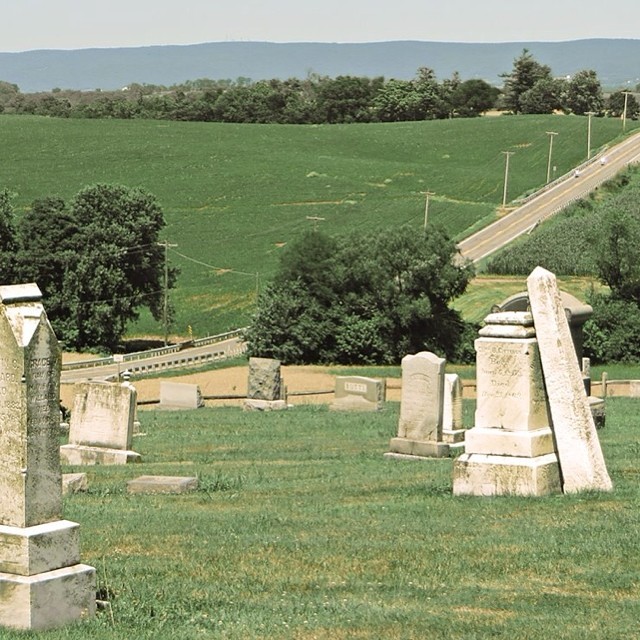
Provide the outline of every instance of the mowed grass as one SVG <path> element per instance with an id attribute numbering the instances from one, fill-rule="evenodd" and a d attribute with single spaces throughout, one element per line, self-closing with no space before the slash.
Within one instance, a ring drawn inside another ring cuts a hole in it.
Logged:
<path id="1" fill-rule="evenodd" d="M 101 181 L 142 187 L 158 196 L 168 224 L 163 238 L 176 246 L 169 251 L 170 262 L 182 269 L 177 288 L 171 295 L 177 311 L 172 333 L 186 337 L 190 326 L 195 338 L 247 325 L 254 310 L 256 293 L 274 273 L 282 248 L 314 224 L 331 234 L 372 231 L 408 223 L 420 229 L 424 222 L 425 191 L 430 190 L 429 221 L 444 225 L 455 238 L 493 219 L 502 201 L 505 163 L 503 151 L 511 151 L 508 201 L 526 194 L 545 183 L 548 157 L 548 130 L 557 131 L 552 157 L 556 176 L 567 172 L 586 158 L 587 118 L 556 116 L 511 116 L 410 123 L 320 126 L 244 125 L 147 121 L 69 120 L 21 116 L 0 116 L 0 130 L 3 140 L 3 167 L 0 185 L 14 191 L 19 214 L 36 198 L 54 195 L 70 198 L 85 186 Z M 621 133 L 621 123 L 613 119 L 595 119 L 592 123 L 592 149 L 599 149 Z M 163 328 L 146 314 L 128 331 L 132 335 L 162 335 Z"/>
<path id="2" fill-rule="evenodd" d="M 140 411 L 144 437 L 134 438 L 134 448 L 144 456 L 141 465 L 63 469 L 88 472 L 90 491 L 64 498 L 64 517 L 81 524 L 82 561 L 97 568 L 100 593 L 110 604 L 94 620 L 37 635 L 48 640 L 225 638 L 230 639 L 339 639 L 344 638 L 435 639 L 503 638 L 511 640 L 558 637 L 567 639 L 636 637 L 640 631 L 640 563 L 636 547 L 640 516 L 637 427 L 638 400 L 608 399 L 606 428 L 599 434 L 615 491 L 530 499 L 454 497 L 451 490 L 452 459 L 416 463 L 384 459 L 390 438 L 396 434 L 399 404 L 390 402 L 380 414 L 341 414 L 319 406 L 299 406 L 287 412 L 247 413 L 237 408 L 202 409 L 188 412 Z M 199 476 L 200 490 L 184 495 L 128 495 L 125 482 L 142 474 Z M 17 640 L 25 635 L 1 630 L 1 638 Z"/>

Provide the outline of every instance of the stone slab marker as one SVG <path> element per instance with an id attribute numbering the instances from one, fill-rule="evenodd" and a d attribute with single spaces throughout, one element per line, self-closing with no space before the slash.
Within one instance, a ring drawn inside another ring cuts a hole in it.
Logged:
<path id="1" fill-rule="evenodd" d="M 138 462 L 142 459 L 139 454 L 131 450 L 137 395 L 135 388 L 130 383 L 94 382 L 83 382 L 74 384 L 74 399 L 70 422 L 69 443 L 60 447 L 61 463 L 70 465 L 123 464 L 130 462 Z"/>
<path id="2" fill-rule="evenodd" d="M 286 390 L 282 385 L 281 374 L 281 361 L 273 359 L 256 357 L 250 357 L 249 362 L 249 370 L 247 398 L 243 405 L 243 410 L 250 410 L 265 411 L 287 409 Z"/>
<path id="3" fill-rule="evenodd" d="M 463 392 L 462 383 L 458 374 L 452 373 L 444 375 L 444 382 L 442 431 L 443 441 L 452 445 L 454 449 L 463 449 L 464 445 L 465 431 L 463 427 Z"/>
<path id="4" fill-rule="evenodd" d="M 383 411 L 386 395 L 386 380 L 372 378 L 360 376 L 336 376 L 335 383 L 335 401 L 329 406 L 329 410 L 340 411 Z"/>
<path id="5" fill-rule="evenodd" d="M 414 355 L 407 355 L 402 360 L 402 383 L 400 417 L 398 427 L 397 437 L 391 439 L 389 456 L 443 457 L 449 455 L 449 445 L 443 441 L 442 433 L 443 427 L 444 375 L 446 360 L 428 352 L 421 352 Z"/>
<path id="6" fill-rule="evenodd" d="M 164 407 L 192 409 L 197 409 L 203 407 L 204 403 L 199 386 L 194 384 L 180 383 L 165 381 L 160 381 L 160 405 Z"/>
<path id="7" fill-rule="evenodd" d="M 587 490 L 609 490 L 613 487 L 606 467 L 589 404 L 567 321 L 554 274 L 538 266 L 527 279 L 529 298 L 539 344 L 540 354 L 549 401 L 564 492 L 575 492 Z"/>
<path id="8" fill-rule="evenodd" d="M 36 284 L 0 286 L 0 625 L 20 629 L 41 629 L 57 627 L 95 614 L 95 569 L 80 563 L 78 523 L 62 520 L 62 487 L 59 451 L 59 387 L 61 359 L 58 343 L 41 304 L 41 294 Z"/>

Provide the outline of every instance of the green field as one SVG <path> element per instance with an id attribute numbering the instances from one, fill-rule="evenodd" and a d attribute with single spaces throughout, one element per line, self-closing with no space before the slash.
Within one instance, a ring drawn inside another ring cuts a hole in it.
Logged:
<path id="1" fill-rule="evenodd" d="M 163 240 L 178 245 L 169 252 L 171 262 L 182 269 L 177 288 L 171 295 L 178 313 L 171 333 L 186 337 L 190 325 L 196 338 L 242 326 L 250 320 L 257 289 L 266 283 L 274 271 L 281 249 L 314 223 L 330 234 L 374 230 L 402 224 L 423 225 L 426 189 L 434 193 L 429 206 L 429 221 L 442 224 L 456 237 L 492 219 L 503 198 L 504 151 L 514 151 L 509 168 L 509 201 L 526 194 L 545 183 L 550 129 L 557 132 L 552 159 L 558 176 L 586 159 L 587 118 L 567 116 L 510 116 L 409 123 L 317 126 L 243 125 L 146 121 L 118 121 L 70 120 L 22 116 L 0 116 L 3 156 L 0 186 L 15 192 L 18 212 L 37 198 L 53 195 L 69 198 L 86 185 L 105 182 L 144 187 L 158 197 L 168 222 Z M 592 147 L 595 151 L 622 133 L 619 120 L 595 118 L 592 122 Z M 130 335 L 162 335 L 162 327 L 145 314 L 130 330 Z M 628 123 L 628 132 L 638 123 Z M 315 223 L 309 217 L 324 218 Z"/>
<path id="2" fill-rule="evenodd" d="M 134 438 L 134 449 L 143 455 L 142 464 L 63 469 L 88 472 L 89 492 L 65 497 L 63 517 L 81 524 L 82 562 L 96 567 L 100 594 L 110 605 L 91 622 L 37 635 L 48 640 L 183 640 L 189 638 L 326 640 L 364 638 L 439 640 L 499 638 L 517 640 L 636 638 L 640 632 L 639 573 L 636 536 L 640 527 L 637 427 L 638 400 L 616 398 L 607 400 L 607 427 L 599 433 L 608 469 L 614 484 L 614 492 L 532 498 L 457 498 L 452 495 L 452 460 L 442 459 L 419 463 L 383 459 L 390 438 L 396 434 L 399 403 L 388 403 L 383 413 L 347 414 L 329 412 L 326 406 L 298 406 L 292 411 L 257 414 L 229 408 L 176 412 L 146 410 L 139 413 L 145 437 Z M 201 489 L 189 495 L 127 495 L 126 481 L 144 475 L 199 476 Z M 0 631 L 3 640 L 25 638 L 24 634 Z"/>

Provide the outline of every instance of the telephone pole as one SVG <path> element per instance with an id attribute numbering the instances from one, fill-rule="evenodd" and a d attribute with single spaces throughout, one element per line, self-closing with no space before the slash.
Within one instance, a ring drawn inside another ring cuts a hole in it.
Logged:
<path id="1" fill-rule="evenodd" d="M 313 227 L 314 232 L 317 232 L 317 223 L 320 221 L 325 221 L 325 217 L 311 216 L 306 216 L 306 219 L 309 220 L 313 221 L 314 224 Z"/>
<path id="2" fill-rule="evenodd" d="M 552 152 L 553 146 L 553 142 L 554 136 L 558 135 L 557 132 L 547 131 L 546 133 L 549 137 L 549 150 L 548 157 L 547 172 L 546 181 L 547 185 L 550 181 Z"/>
<path id="3" fill-rule="evenodd" d="M 430 191 L 425 191 L 427 192 L 422 192 L 426 197 L 425 205 L 424 220 L 424 230 L 426 231 L 428 219 L 429 203 L 429 197 L 435 195 L 435 193 Z"/>
<path id="4" fill-rule="evenodd" d="M 164 289 L 163 312 L 164 338 L 164 346 L 167 346 L 168 342 L 168 286 L 169 278 L 168 255 L 168 249 L 171 247 L 177 247 L 177 244 L 170 244 L 166 239 L 164 242 L 160 242 L 157 244 L 164 247 Z"/>
<path id="5" fill-rule="evenodd" d="M 516 152 L 508 151 L 501 152 L 505 155 L 505 174 L 504 181 L 503 200 L 502 207 L 506 207 L 507 196 L 508 182 L 509 160 L 511 155 L 512 155 Z"/>
<path id="6" fill-rule="evenodd" d="M 596 115 L 596 113 L 592 111 L 590 111 L 585 113 L 588 117 L 588 124 L 587 147 L 587 159 L 590 159 L 591 153 L 591 120 L 592 116 Z"/>
<path id="7" fill-rule="evenodd" d="M 625 94 L 624 95 L 624 101 L 623 116 L 622 120 L 623 124 L 623 132 L 626 131 L 626 117 L 627 113 L 628 97 L 631 93 L 627 91 L 625 91 L 621 93 Z"/>

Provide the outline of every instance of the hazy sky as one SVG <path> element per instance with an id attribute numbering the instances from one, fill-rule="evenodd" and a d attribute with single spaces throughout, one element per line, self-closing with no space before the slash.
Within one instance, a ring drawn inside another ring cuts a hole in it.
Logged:
<path id="1" fill-rule="evenodd" d="M 179 0 L 3 0 L 0 24 L 0 51 L 6 52 L 48 48 L 69 49 L 250 40 L 277 42 L 367 42 L 391 40 L 407 40 L 465 42 L 561 41 L 595 37 L 612 38 L 640 38 L 640 2 L 636 0 L 618 0 L 611 2 L 600 0 Z"/>

